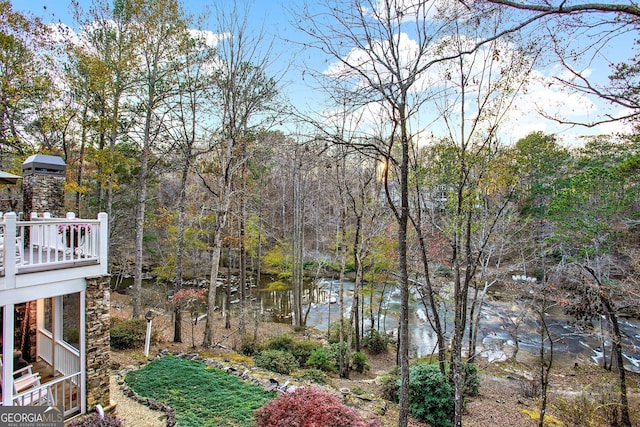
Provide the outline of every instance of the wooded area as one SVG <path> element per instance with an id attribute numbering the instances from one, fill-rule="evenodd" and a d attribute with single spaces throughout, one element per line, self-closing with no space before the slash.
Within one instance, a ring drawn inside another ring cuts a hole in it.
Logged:
<path id="1" fill-rule="evenodd" d="M 523 4 L 510 1 L 456 2 L 326 1 L 291 11 L 292 26 L 307 38 L 292 47 L 322 54 L 332 62 L 326 69 L 304 69 L 326 98 L 310 113 L 288 103 L 284 71 L 274 73 L 273 39 L 249 25 L 242 6 L 214 9 L 215 28 L 204 27 L 204 17 L 193 17 L 176 0 L 95 0 L 89 10 L 75 9 L 79 32 L 13 11 L 10 1 L 0 2 L 0 169 L 14 173 L 33 152 L 60 155 L 67 163 L 67 207 L 82 217 L 93 217 L 99 212 L 109 213 L 112 275 L 133 275 L 133 317 L 140 317 L 146 309 L 142 281 L 147 274 L 172 284 L 171 293 L 208 279 L 204 346 L 216 345 L 210 322 L 216 315 L 217 280 L 226 267 L 239 274 L 238 316 L 241 336 L 250 320 L 244 283 L 261 283 L 265 272 L 293 291 L 293 326 L 304 328 L 309 301 L 304 297 L 305 281 L 333 274 L 355 281 L 353 306 L 341 318 L 340 339 L 359 352 L 365 322 L 376 329 L 374 290 L 391 283 L 401 290 L 398 363 L 401 369 L 400 426 L 407 425 L 409 366 L 408 302 L 413 293 L 422 299 L 438 341 L 439 370 L 450 376 L 455 392 L 454 426 L 462 425 L 463 362 L 473 363 L 482 300 L 492 286 L 513 286 L 512 274 L 537 279 L 520 282 L 516 291 L 529 295 L 540 320 L 542 385 L 551 363 L 545 351 L 554 339 L 545 332 L 545 312 L 559 303 L 586 327 L 602 317 L 610 338 L 613 366 L 620 371 L 621 425 L 630 426 L 618 319 L 622 316 L 640 317 L 640 275 L 638 233 L 640 142 L 636 134 L 590 136 L 574 147 L 561 144 L 556 135 L 536 131 L 511 145 L 508 119 L 539 65 L 557 64 L 565 70 L 555 81 L 571 91 L 592 95 L 626 109 L 620 117 L 598 116 L 584 126 L 624 119 L 636 129 L 638 110 L 638 45 L 629 48 L 627 61 L 612 64 L 608 81 L 597 81 L 575 63 L 593 56 L 630 32 L 636 40 L 638 8 L 629 5 Z M 175 304 L 175 341 L 181 341 L 180 319 L 185 308 Z M 573 46 L 575 32 L 592 36 Z M 368 304 L 369 320 L 361 317 L 359 307 Z M 453 318 L 453 331 L 443 325 L 446 316 Z M 559 122 L 576 124 L 570 117 L 555 117 Z"/>

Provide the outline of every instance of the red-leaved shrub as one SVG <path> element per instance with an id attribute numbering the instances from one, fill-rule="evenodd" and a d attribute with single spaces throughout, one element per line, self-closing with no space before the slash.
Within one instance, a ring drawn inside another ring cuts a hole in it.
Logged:
<path id="1" fill-rule="evenodd" d="M 337 397 L 315 388 L 301 388 L 289 393 L 284 393 L 255 412 L 256 424 L 261 427 L 280 427 L 285 426 L 296 427 L 370 427 L 376 424 L 365 421 L 358 412 L 342 403 Z"/>

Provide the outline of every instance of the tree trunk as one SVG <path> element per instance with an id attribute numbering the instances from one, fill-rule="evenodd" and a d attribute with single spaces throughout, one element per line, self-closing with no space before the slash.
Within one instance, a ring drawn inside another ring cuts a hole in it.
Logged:
<path id="1" fill-rule="evenodd" d="M 231 329 L 231 291 L 232 263 L 231 248 L 228 248 L 227 253 L 228 253 L 227 262 L 227 276 L 226 299 L 226 304 L 224 310 L 225 325 L 225 329 Z"/>
<path id="2" fill-rule="evenodd" d="M 245 196 L 246 186 L 246 166 L 242 165 L 242 189 L 239 196 L 240 212 L 238 223 L 239 227 L 239 286 L 238 290 L 240 299 L 239 327 L 240 339 L 243 339 L 246 332 L 245 320 L 245 300 L 246 302 L 245 293 L 247 286 L 246 243 L 246 232 L 245 228 L 246 214 L 246 200 Z"/>
<path id="3" fill-rule="evenodd" d="M 154 84 L 150 83 L 148 88 L 149 92 L 144 129 L 142 154 L 139 181 L 139 191 L 137 201 L 136 219 L 135 223 L 136 227 L 135 243 L 134 272 L 134 280 L 132 298 L 132 317 L 135 319 L 140 318 L 142 306 L 141 296 L 144 240 L 144 232 L 146 205 L 146 201 L 149 173 L 149 165 L 151 138 L 151 125 L 153 117 L 153 110 L 152 106 L 155 98 Z"/>
<path id="4" fill-rule="evenodd" d="M 293 326 L 297 328 L 304 328 L 302 300 L 303 290 L 303 259 L 304 237 L 304 201 L 302 175 L 302 162 L 298 153 L 296 153 L 293 192 L 293 238 L 292 247 L 293 245 L 292 270 L 293 304 Z"/>
<path id="5" fill-rule="evenodd" d="M 360 300 L 359 295 L 363 280 L 363 275 L 362 260 L 360 254 L 360 250 L 361 218 L 357 217 L 356 225 L 354 247 L 354 258 L 356 274 L 354 284 L 352 308 L 351 318 L 353 318 L 353 322 L 355 333 L 355 351 L 361 351 L 360 338 L 360 319 L 359 312 Z M 347 351 L 350 351 L 351 343 L 349 339 Z"/>
<path id="6" fill-rule="evenodd" d="M 208 296 L 207 301 L 206 320 L 203 341 L 203 347 L 209 347 L 215 345 L 214 334 L 214 317 L 216 305 L 217 293 L 217 279 L 219 274 L 219 270 L 222 247 L 222 223 L 224 219 L 220 218 L 216 220 L 216 228 L 214 235 L 213 244 L 211 254 L 211 264 Z"/>
<path id="7" fill-rule="evenodd" d="M 182 289 L 183 273 L 184 243 L 185 215 L 186 191 L 186 184 L 190 166 L 190 148 L 184 160 L 184 164 L 181 176 L 178 209 L 177 245 L 176 256 L 176 275 L 174 285 L 174 295 Z M 182 342 L 182 314 L 180 306 L 175 306 L 174 331 L 174 342 Z"/>
<path id="8" fill-rule="evenodd" d="M 484 302 L 484 300 L 489 288 L 492 284 L 485 282 L 483 289 L 479 294 L 479 295 L 476 287 L 470 315 L 471 328 L 469 334 L 469 344 L 468 363 L 475 363 L 475 358 L 477 354 L 477 339 L 481 314 L 482 309 Z"/>
<path id="9" fill-rule="evenodd" d="M 382 311 L 382 307 L 384 306 L 384 299 L 387 285 L 386 280 L 383 284 L 381 292 L 380 303 L 378 306 L 378 308 L 376 316 L 377 329 L 380 333 L 380 327 Z M 383 331 L 386 335 L 386 320 L 383 326 Z M 386 308 L 385 310 L 385 318 L 386 316 Z"/>
<path id="10" fill-rule="evenodd" d="M 446 347 L 443 329 L 438 306 L 434 296 L 435 292 L 431 282 L 429 264 L 427 257 L 427 246 L 421 228 L 420 223 L 413 227 L 417 233 L 420 246 L 420 253 L 423 266 L 423 270 L 425 277 L 425 283 L 428 307 L 424 303 L 428 315 L 431 310 L 430 322 L 436 335 L 438 350 L 438 359 L 440 372 L 446 376 Z"/>
<path id="11" fill-rule="evenodd" d="M 203 347 L 210 347 L 215 344 L 214 335 L 214 313 L 216 305 L 217 289 L 217 280 L 219 269 L 220 257 L 221 253 L 220 236 L 221 232 L 217 230 L 214 239 L 214 245 L 211 252 L 211 264 L 209 286 L 207 304 L 205 330 L 203 340 Z"/>
<path id="12" fill-rule="evenodd" d="M 120 101 L 123 91 L 122 89 L 118 88 L 114 94 L 113 123 L 110 136 L 109 147 L 111 150 L 115 149 L 119 135 L 119 113 Z M 110 225 L 112 224 L 113 218 L 112 214 L 113 200 L 113 185 L 114 187 L 113 179 L 109 179 L 106 187 L 105 202 L 105 211 L 107 214 Z M 119 77 L 117 80 L 118 84 L 120 83 Z M 101 185 L 100 192 L 104 191 L 103 190 Z"/>
<path id="13" fill-rule="evenodd" d="M 215 313 L 217 290 L 216 285 L 219 272 L 222 247 L 222 232 L 225 227 L 231 199 L 231 189 L 229 181 L 226 177 L 223 186 L 223 190 L 219 197 L 219 209 L 216 213 L 215 228 L 212 245 L 212 251 L 210 275 L 210 280 L 208 296 L 205 328 L 203 342 L 203 347 L 210 347 L 215 345 L 214 336 L 214 311 Z"/>
<path id="14" fill-rule="evenodd" d="M 374 289 L 373 284 L 371 284 L 369 296 L 369 312 L 370 328 L 368 329 L 376 329 L 376 325 L 373 308 L 374 302 Z"/>
<path id="15" fill-rule="evenodd" d="M 401 377 L 400 382 L 398 427 L 404 427 L 408 425 L 409 403 L 409 319 L 409 291 L 407 249 L 407 234 L 409 211 L 408 186 L 409 158 L 409 141 L 407 133 L 407 123 L 403 121 L 405 117 L 404 108 L 399 114 L 401 118 L 401 146 L 402 154 L 400 170 L 400 183 L 401 203 L 398 221 L 398 243 L 400 286 L 399 347 L 398 353 L 399 357 Z"/>
<path id="16" fill-rule="evenodd" d="M 86 123 L 87 107 L 83 108 L 83 122 L 81 136 L 81 144 L 78 162 L 78 166 L 77 170 L 76 181 L 78 188 L 82 188 L 83 173 L 84 155 L 86 143 L 87 135 L 87 128 L 85 124 Z M 75 204 L 75 211 L 79 217 L 83 217 L 81 210 L 81 196 L 80 191 L 76 191 Z M 100 132 L 100 146 L 104 146 L 104 137 L 102 132 Z"/>
<path id="17" fill-rule="evenodd" d="M 346 220 L 344 210 L 342 208 L 341 221 L 340 241 L 339 245 L 341 265 L 339 280 L 339 318 L 338 322 L 339 332 L 339 357 L 339 372 L 341 378 L 349 378 L 348 362 L 345 360 L 344 353 L 342 350 L 345 342 L 344 331 L 344 287 L 345 277 L 346 255 L 346 247 L 345 243 L 346 239 Z"/>
<path id="18" fill-rule="evenodd" d="M 539 422 L 538 427 L 544 427 L 544 419 L 546 414 L 546 410 L 548 398 L 548 394 L 549 376 L 553 360 L 553 340 L 547 326 L 545 317 L 546 311 L 546 290 L 543 290 L 543 297 L 541 309 L 538 313 L 541 324 L 540 339 L 541 337 L 540 350 L 540 386 L 541 384 L 540 411 Z M 545 361 L 545 341 L 548 337 L 550 347 L 549 352 L 549 360 Z"/>
<path id="19" fill-rule="evenodd" d="M 627 387 L 626 382 L 626 372 L 624 368 L 624 361 L 622 351 L 622 336 L 617 319 L 613 303 L 610 298 L 607 291 L 604 287 L 593 269 L 588 266 L 584 266 L 594 279 L 598 287 L 598 292 L 599 298 L 605 309 L 612 325 L 613 332 L 612 347 L 612 351 L 615 355 L 615 359 L 618 371 L 619 391 L 619 395 L 621 407 L 621 425 L 624 427 L 631 427 Z"/>

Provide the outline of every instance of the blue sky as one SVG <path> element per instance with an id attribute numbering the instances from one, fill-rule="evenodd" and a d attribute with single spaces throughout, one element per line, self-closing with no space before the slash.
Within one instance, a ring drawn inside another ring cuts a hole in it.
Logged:
<path id="1" fill-rule="evenodd" d="M 59 20 L 67 24 L 72 24 L 72 16 L 69 10 L 71 1 L 63 0 L 12 0 L 11 3 L 16 10 L 28 11 L 44 18 L 48 23 L 52 20 Z M 265 18 L 272 22 L 277 21 L 281 16 L 282 7 L 280 3 L 267 0 L 258 0 L 252 4 L 252 17 L 255 17 L 256 22 L 260 21 Z M 213 0 L 189 0 L 183 2 L 186 8 L 194 14 L 202 11 L 208 4 L 213 4 Z M 86 8 L 91 4 L 91 0 L 80 0 L 79 2 L 82 7 Z"/>
<path id="2" fill-rule="evenodd" d="M 300 70 L 287 65 L 295 61 L 296 51 L 280 39 L 294 39 L 301 37 L 289 23 L 290 18 L 287 9 L 292 5 L 290 1 L 281 2 L 277 0 L 257 0 L 249 3 L 247 23 L 263 31 L 265 41 L 273 40 L 273 55 L 279 59 L 271 71 L 272 75 L 280 76 L 287 69 L 286 75 L 282 81 L 288 98 L 295 102 L 302 104 L 309 100 L 309 88 L 305 85 Z M 11 0 L 14 10 L 27 12 L 44 19 L 44 22 L 61 22 L 77 30 L 70 7 L 70 1 L 64 0 Z M 200 14 L 208 7 L 213 4 L 214 0 L 187 0 L 182 2 L 189 13 L 196 15 Z M 216 21 L 215 12 L 210 9 L 209 30 L 216 31 Z M 78 0 L 81 7 L 86 10 L 91 4 L 92 0 Z M 318 58 L 313 55 L 306 55 L 305 62 L 314 61 Z M 227 1 L 223 0 L 222 7 L 229 7 Z"/>
<path id="3" fill-rule="evenodd" d="M 562 72 L 558 67 L 548 66 L 546 68 L 537 70 L 535 74 L 539 81 L 533 83 L 526 95 L 519 98 L 509 135 L 512 142 L 532 131 L 542 131 L 557 134 L 568 141 L 575 140 L 576 136 L 593 134 L 608 133 L 622 129 L 620 124 L 606 125 L 588 129 L 557 124 L 538 115 L 535 110 L 542 107 L 554 112 L 570 115 L 572 120 L 587 120 L 597 112 L 601 112 L 605 107 L 599 100 L 574 94 L 569 94 L 549 85 L 550 78 Z M 313 93 L 303 80 L 300 70 L 288 64 L 299 64 L 302 60 L 323 71 L 330 64 L 316 52 L 298 52 L 298 56 L 294 56 L 296 50 L 279 39 L 282 38 L 299 40 L 301 36 L 290 23 L 290 17 L 287 8 L 294 8 L 303 0 L 292 0 L 284 2 L 263 0 L 256 0 L 250 3 L 248 21 L 252 25 L 263 28 L 268 38 L 274 36 L 274 50 L 280 61 L 271 72 L 277 74 L 288 68 L 284 82 L 286 95 L 296 104 L 321 104 L 321 95 Z M 60 21 L 73 27 L 73 22 L 69 8 L 69 2 L 57 0 L 12 0 L 13 7 L 18 10 L 25 11 L 44 18 L 45 22 Z M 631 39 L 627 38 L 608 47 L 606 54 L 609 58 L 630 58 Z M 597 61 L 589 67 L 591 75 L 605 80 L 610 72 L 609 66 L 602 62 Z M 200 13 L 207 4 L 211 4 L 213 0 L 203 1 L 186 0 L 182 3 L 193 14 Z M 80 4 L 85 7 L 91 4 L 91 0 L 81 0 Z M 210 29 L 216 31 L 212 16 Z M 615 109 L 610 112 L 614 115 L 618 113 Z"/>
<path id="4" fill-rule="evenodd" d="M 269 35 L 286 37 L 293 36 L 293 30 L 289 24 L 286 10 L 280 1 L 257 0 L 250 3 L 249 12 L 247 18 L 249 23 L 258 27 L 264 25 L 264 31 L 268 38 Z M 71 2 L 66 0 L 11 0 L 14 9 L 31 13 L 36 16 L 43 18 L 45 22 L 61 22 L 74 28 L 74 23 L 70 7 Z M 210 5 L 214 4 L 214 0 L 187 0 L 182 2 L 189 13 L 196 15 L 200 14 Z M 79 0 L 80 6 L 86 11 L 91 4 L 92 0 Z M 215 30 L 215 14 L 211 10 L 209 21 L 210 29 Z M 226 7 L 226 0 L 223 0 L 222 4 Z"/>

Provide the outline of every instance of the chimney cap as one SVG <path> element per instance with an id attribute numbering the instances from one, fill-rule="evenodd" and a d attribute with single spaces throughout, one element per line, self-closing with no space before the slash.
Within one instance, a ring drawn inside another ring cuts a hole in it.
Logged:
<path id="1" fill-rule="evenodd" d="M 61 157 L 41 154 L 33 154 L 24 161 L 22 166 L 23 174 L 33 174 L 35 173 L 44 174 L 65 175 L 66 168 L 66 164 Z"/>

